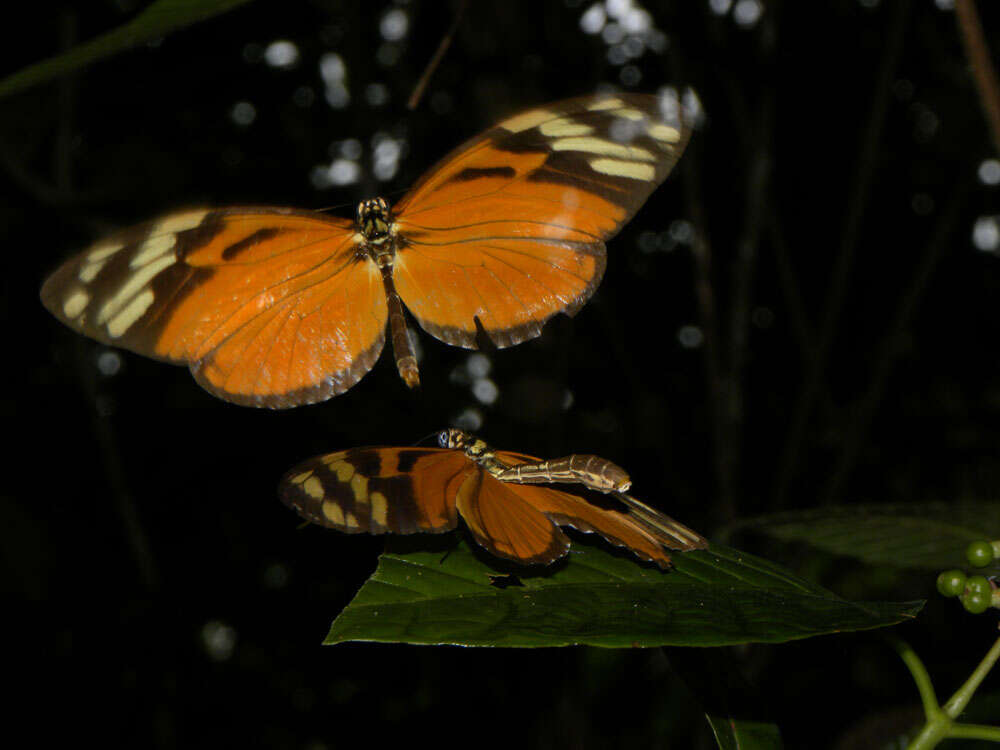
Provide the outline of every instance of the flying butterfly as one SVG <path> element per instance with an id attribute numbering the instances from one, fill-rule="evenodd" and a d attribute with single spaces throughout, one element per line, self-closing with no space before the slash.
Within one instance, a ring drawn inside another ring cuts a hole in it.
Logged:
<path id="1" fill-rule="evenodd" d="M 40 294 L 45 307 L 68 326 L 98 341 L 188 367 L 200 385 L 222 399 L 244 405 L 282 409 L 324 400 L 349 389 L 372 367 L 382 351 L 388 320 L 399 373 L 410 388 L 419 385 L 419 372 L 405 323 L 404 304 L 423 329 L 449 345 L 475 349 L 480 328 L 497 347 L 508 347 L 539 335 L 546 321 L 557 313 L 575 314 L 598 286 L 605 268 L 605 240 L 613 236 L 667 176 L 690 136 L 676 96 L 617 94 L 576 98 L 520 112 L 460 146 L 424 175 L 394 208 L 381 197 L 360 202 L 354 221 L 315 212 L 274 207 L 236 207 L 182 211 L 111 235 L 67 261 L 46 280 Z"/>
<path id="2" fill-rule="evenodd" d="M 356 448 L 311 458 L 286 473 L 279 486 L 280 499 L 308 521 L 349 533 L 395 534 L 440 533 L 455 529 L 460 515 L 477 543 L 493 555 L 522 564 L 551 564 L 567 554 L 570 543 L 560 526 L 597 534 L 613 545 L 625 547 L 640 558 L 667 569 L 671 562 L 665 549 L 686 551 L 708 547 L 704 537 L 626 494 L 631 482 L 619 466 L 597 456 L 575 455 L 546 461 L 519 453 L 492 450 L 485 442 L 455 428 L 438 433 L 439 447 L 378 447 Z M 573 492 L 545 485 L 575 483 L 608 495 L 606 504 L 598 505 Z"/>

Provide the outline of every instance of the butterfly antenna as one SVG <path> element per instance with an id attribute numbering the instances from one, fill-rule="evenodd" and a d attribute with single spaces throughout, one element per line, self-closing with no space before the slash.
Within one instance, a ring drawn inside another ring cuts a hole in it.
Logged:
<path id="1" fill-rule="evenodd" d="M 426 441 L 437 438 L 440 431 L 436 431 L 426 435 L 418 440 L 411 444 L 411 448 L 422 444 Z"/>

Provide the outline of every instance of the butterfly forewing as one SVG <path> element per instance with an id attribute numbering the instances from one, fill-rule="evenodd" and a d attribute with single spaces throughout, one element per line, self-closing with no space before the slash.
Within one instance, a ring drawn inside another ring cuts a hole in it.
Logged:
<path id="1" fill-rule="evenodd" d="M 353 223 L 319 214 L 270 207 L 183 211 L 113 235 L 66 262 L 46 281 L 41 294 L 45 306 L 65 323 L 97 340 L 171 362 L 188 364 L 203 387 L 226 400 L 257 406 L 283 407 L 325 399 L 350 387 L 375 363 L 383 345 L 387 310 L 378 269 L 358 256 Z"/>
<path id="2" fill-rule="evenodd" d="M 450 344 L 474 348 L 477 318 L 496 346 L 508 346 L 538 335 L 547 319 L 560 312 L 574 314 L 596 289 L 605 268 L 605 240 L 613 236 L 668 174 L 686 144 L 689 132 L 677 116 L 676 103 L 645 94 L 577 98 L 520 113 L 458 148 L 428 173 L 397 206 L 396 226 L 399 248 L 395 274 L 397 289 L 409 309 L 427 332 Z"/>
<path id="3" fill-rule="evenodd" d="M 376 447 L 352 449 L 310 459 L 288 472 L 279 484 L 279 493 L 282 500 L 309 521 L 350 533 L 395 533 L 442 532 L 455 528 L 457 522 L 456 499 L 465 479 L 482 471 L 459 451 L 429 448 Z"/>

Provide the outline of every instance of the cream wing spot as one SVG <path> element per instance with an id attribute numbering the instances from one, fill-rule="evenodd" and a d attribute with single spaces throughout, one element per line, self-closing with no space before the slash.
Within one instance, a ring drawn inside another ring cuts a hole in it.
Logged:
<path id="1" fill-rule="evenodd" d="M 314 475 L 311 470 L 299 474 L 295 476 L 290 478 L 289 481 L 294 484 L 301 484 Z"/>
<path id="2" fill-rule="evenodd" d="M 559 137 L 588 135 L 593 132 L 593 127 L 585 124 L 573 121 L 571 118 L 565 117 L 540 124 L 539 130 L 543 135 L 554 138 Z"/>
<path id="3" fill-rule="evenodd" d="M 590 167 L 596 171 L 607 175 L 623 177 L 631 179 L 651 181 L 655 178 L 655 169 L 653 165 L 638 162 L 624 161 L 613 159 L 595 159 L 589 162 Z"/>
<path id="4" fill-rule="evenodd" d="M 135 269 L 140 268 L 159 258 L 172 250 L 176 244 L 177 238 L 176 234 L 159 234 L 161 235 L 151 236 L 143 242 L 137 253 L 131 260 L 129 264 L 130 268 Z"/>
<path id="5" fill-rule="evenodd" d="M 155 296 L 151 289 L 146 288 L 135 297 L 109 321 L 107 328 L 109 335 L 116 338 L 124 334 L 146 311 L 153 303 Z"/>
<path id="6" fill-rule="evenodd" d="M 333 524 L 339 526 L 343 526 L 345 520 L 343 510 L 336 502 L 330 501 L 325 501 L 322 505 L 322 511 L 324 516 Z"/>
<path id="7" fill-rule="evenodd" d="M 321 481 L 315 476 L 309 476 L 302 482 L 303 491 L 311 497 L 318 500 L 323 498 L 325 494 Z"/>
<path id="8" fill-rule="evenodd" d="M 614 115 L 617 117 L 621 117 L 633 121 L 640 121 L 647 118 L 646 114 L 638 110 L 630 108 L 625 108 L 620 110 L 615 111 Z"/>
<path id="9" fill-rule="evenodd" d="M 368 494 L 368 478 L 359 474 L 355 473 L 350 482 L 350 486 L 356 500 L 363 501 L 367 500 Z"/>
<path id="10" fill-rule="evenodd" d="M 78 272 L 78 278 L 81 282 L 88 283 L 92 282 L 106 263 L 106 259 L 93 262 L 84 262 L 81 266 Z"/>
<path id="11" fill-rule="evenodd" d="M 119 311 L 127 305 L 159 272 L 173 264 L 174 260 L 173 256 L 164 256 L 147 264 L 130 276 L 126 282 L 98 311 L 96 322 L 102 325 L 117 315 Z"/>
<path id="12" fill-rule="evenodd" d="M 85 256 L 85 263 L 96 263 L 105 261 L 111 256 L 123 248 L 126 244 L 119 242 L 109 242 L 106 241 L 95 244 Z"/>
<path id="13" fill-rule="evenodd" d="M 649 135 L 658 141 L 670 144 L 676 143 L 680 140 L 681 134 L 677 128 L 667 125 L 658 123 L 649 128 Z"/>
<path id="14" fill-rule="evenodd" d="M 349 463 L 343 460 L 331 459 L 327 464 L 329 469 L 336 474 L 338 481 L 344 483 L 349 482 L 355 473 L 354 467 Z"/>
<path id="15" fill-rule="evenodd" d="M 597 101 L 588 106 L 589 111 L 598 111 L 625 107 L 624 102 L 618 98 L 609 98 Z"/>
<path id="16" fill-rule="evenodd" d="M 386 496 L 380 492 L 376 491 L 371 493 L 370 499 L 371 517 L 372 524 L 384 529 L 387 525 L 387 515 L 388 505 Z"/>
<path id="17" fill-rule="evenodd" d="M 90 300 L 89 294 L 82 289 L 76 288 L 65 299 L 63 305 L 63 311 L 67 318 L 74 318 L 78 315 L 83 312 Z"/>
<path id="18" fill-rule="evenodd" d="M 552 148 L 557 151 L 578 151 L 612 157 L 653 162 L 657 159 L 652 153 L 645 149 L 638 147 L 630 146 L 594 137 L 566 137 L 552 141 Z"/>
<path id="19" fill-rule="evenodd" d="M 195 228 L 200 225 L 209 212 L 207 209 L 198 209 L 168 216 L 157 223 L 150 231 L 149 236 L 152 237 L 163 234 L 174 234 Z"/>
<path id="20" fill-rule="evenodd" d="M 521 132 L 537 126 L 556 116 L 552 113 L 543 109 L 536 109 L 513 116 L 499 123 L 499 127 L 503 128 L 513 133 Z"/>

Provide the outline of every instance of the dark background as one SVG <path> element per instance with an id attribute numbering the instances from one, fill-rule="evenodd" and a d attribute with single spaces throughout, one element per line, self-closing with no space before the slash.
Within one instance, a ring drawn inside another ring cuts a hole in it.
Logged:
<path id="1" fill-rule="evenodd" d="M 747 3 L 646 2 L 645 52 L 580 28 L 589 2 L 473 2 L 416 112 L 404 103 L 454 16 L 457 2 L 295 2 L 257 2 L 0 102 L 0 221 L 5 237 L 0 311 L 7 351 L 0 405 L 10 440 L 0 507 L 4 591 L 25 627 L 8 646 L 31 662 L 24 693 L 55 713 L 34 731 L 62 730 L 134 747 L 262 746 L 332 748 L 351 742 L 515 743 L 525 747 L 708 747 L 712 743 L 697 700 L 662 652 L 580 649 L 505 651 L 356 644 L 321 647 L 326 628 L 374 568 L 383 541 L 307 528 L 276 499 L 275 482 L 295 462 L 318 453 L 365 444 L 408 444 L 457 420 L 480 420 L 479 434 L 498 447 L 546 456 L 591 451 L 626 466 L 639 496 L 716 539 L 733 519 L 830 503 L 993 500 L 1000 485 L 999 254 L 974 246 L 973 227 L 990 228 L 999 189 L 977 177 L 982 161 L 996 157 L 952 13 L 933 2 L 769 2 L 758 20 L 746 22 Z M 520 108 L 609 87 L 652 92 L 669 83 L 695 87 L 706 113 L 676 173 L 609 245 L 606 279 L 575 320 L 556 318 L 539 340 L 489 355 L 498 400 L 481 404 L 469 386 L 468 354 L 421 334 L 423 389 L 407 393 L 387 355 L 352 391 L 321 404 L 281 413 L 236 407 L 211 398 L 183 370 L 110 350 L 64 330 L 38 303 L 37 288 L 60 260 L 110 230 L 186 205 L 273 204 L 351 212 L 357 200 L 381 193 L 391 201 L 449 149 Z M 873 633 L 725 650 L 725 658 L 755 686 L 790 747 L 873 746 L 845 733 L 919 715 L 916 692 L 900 661 Z M 933 578 L 868 569 L 748 537 L 732 540 L 855 598 L 931 598 L 919 621 L 899 629 L 926 659 L 942 700 L 965 678 L 988 647 L 995 617 L 973 617 L 933 594 Z M 4 75 L 119 25 L 144 4 L 111 0 L 84 4 L 38 2 L 7 27 Z M 318 189 L 312 175 L 343 152 L 345 138 L 361 145 L 357 183 Z M 339 54 L 350 99 L 338 108 L 328 103 L 319 60 Z M 384 181 L 373 176 L 375 144 L 388 136 L 404 146 L 396 175 Z M 297 63 L 276 68 L 266 54 L 276 39 L 295 43 Z M 1000 49 L 998 9 L 982 2 L 983 21 L 993 50 Z M 381 21 L 391 12 L 408 20 L 405 36 L 387 42 Z"/>

